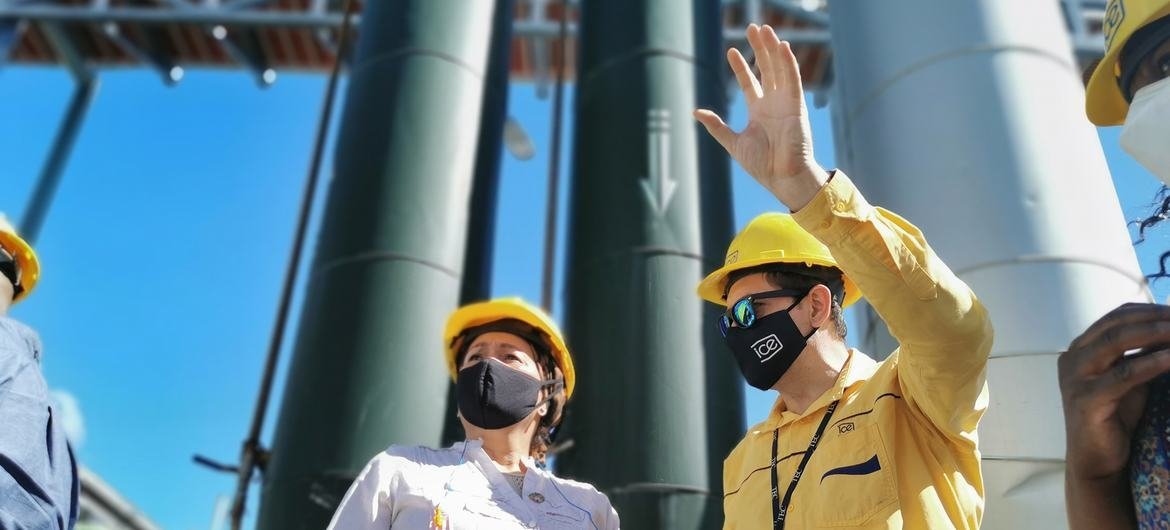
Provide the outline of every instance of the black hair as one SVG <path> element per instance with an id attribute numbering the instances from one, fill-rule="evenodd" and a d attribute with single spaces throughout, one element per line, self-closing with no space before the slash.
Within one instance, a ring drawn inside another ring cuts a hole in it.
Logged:
<path id="1" fill-rule="evenodd" d="M 834 323 L 839 337 L 843 339 L 847 336 L 847 326 L 843 316 L 842 306 L 845 294 L 843 275 L 839 269 L 833 267 L 817 266 L 809 266 L 798 264 L 768 264 L 730 272 L 722 295 L 726 298 L 732 284 L 747 276 L 762 272 L 769 284 L 776 288 L 794 289 L 807 291 L 818 285 L 825 285 L 830 291 L 832 299 L 830 317 Z"/>
<path id="2" fill-rule="evenodd" d="M 1143 219 L 1131 221 L 1129 226 L 1138 226 L 1138 238 L 1133 245 L 1138 245 L 1145 242 L 1147 235 L 1147 231 L 1160 224 L 1170 217 L 1170 188 L 1163 186 L 1157 194 L 1151 206 L 1155 209 L 1150 215 Z M 1170 260 L 1170 250 L 1162 254 L 1159 259 L 1159 272 L 1145 276 L 1149 280 L 1155 280 L 1170 277 L 1170 271 L 1166 270 Z"/>

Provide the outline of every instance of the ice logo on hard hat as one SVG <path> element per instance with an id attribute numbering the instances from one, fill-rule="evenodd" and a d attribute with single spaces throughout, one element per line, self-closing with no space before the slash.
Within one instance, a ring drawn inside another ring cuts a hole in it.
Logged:
<path id="1" fill-rule="evenodd" d="M 1107 49 L 1112 46 L 1112 42 L 1124 20 L 1126 15 L 1123 0 L 1113 0 L 1108 4 L 1103 21 L 1102 31 L 1105 37 L 1106 45 Z"/>
<path id="2" fill-rule="evenodd" d="M 783 345 L 775 334 L 771 334 L 755 342 L 751 347 L 753 351 L 759 358 L 761 363 L 766 362 L 776 355 L 783 349 Z"/>

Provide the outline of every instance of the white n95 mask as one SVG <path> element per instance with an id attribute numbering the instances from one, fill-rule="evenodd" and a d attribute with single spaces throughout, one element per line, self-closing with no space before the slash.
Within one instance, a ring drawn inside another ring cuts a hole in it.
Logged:
<path id="1" fill-rule="evenodd" d="M 1170 78 L 1166 78 L 1139 89 L 1130 105 L 1120 138 L 1120 147 L 1168 186 L 1170 186 Z"/>

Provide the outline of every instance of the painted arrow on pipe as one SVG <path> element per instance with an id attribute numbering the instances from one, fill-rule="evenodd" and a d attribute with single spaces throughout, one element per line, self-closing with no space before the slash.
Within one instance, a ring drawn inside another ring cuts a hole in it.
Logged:
<path id="1" fill-rule="evenodd" d="M 665 109 L 650 109 L 648 113 L 649 140 L 648 145 L 649 175 L 640 181 L 645 196 L 651 207 L 658 216 L 663 216 L 669 205 L 677 188 L 677 181 L 670 178 L 669 165 L 669 112 Z"/>

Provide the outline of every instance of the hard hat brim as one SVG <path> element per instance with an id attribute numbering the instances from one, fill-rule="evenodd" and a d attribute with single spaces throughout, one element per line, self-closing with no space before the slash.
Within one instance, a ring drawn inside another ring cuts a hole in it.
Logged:
<path id="1" fill-rule="evenodd" d="M 750 260 L 746 260 L 726 265 L 711 273 L 700 282 L 697 289 L 698 294 L 703 300 L 720 305 L 726 305 L 724 292 L 729 275 L 733 272 L 770 264 L 785 264 L 790 265 L 803 264 L 807 266 L 817 265 L 836 268 L 836 264 L 813 258 L 786 260 L 778 260 L 774 258 L 765 257 Z M 862 294 L 857 286 L 850 277 L 842 272 L 842 276 L 845 290 L 845 297 L 842 303 L 842 308 L 848 307 L 862 298 Z"/>
<path id="2" fill-rule="evenodd" d="M 38 257 L 29 244 L 21 238 L 13 233 L 0 231 L 0 246 L 13 255 L 21 272 L 21 284 L 23 291 L 14 298 L 14 302 L 18 302 L 28 297 L 38 283 L 40 274 L 40 267 Z"/>

